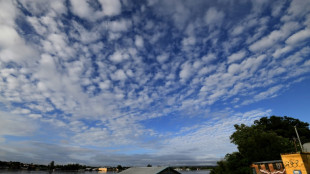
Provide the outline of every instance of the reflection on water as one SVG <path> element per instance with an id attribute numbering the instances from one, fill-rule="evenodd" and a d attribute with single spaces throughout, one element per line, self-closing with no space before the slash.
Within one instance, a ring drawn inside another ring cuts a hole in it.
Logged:
<path id="1" fill-rule="evenodd" d="M 56 171 L 52 172 L 46 171 L 35 171 L 19 170 L 13 171 L 15 170 L 0 170 L 0 174 L 117 174 L 114 172 L 107 172 L 105 173 L 93 171 L 93 172 L 86 171 L 81 172 L 77 171 L 73 172 L 61 171 Z M 179 171 L 180 173 L 185 174 L 207 174 L 211 173 L 207 170 L 201 170 L 199 171 Z"/>

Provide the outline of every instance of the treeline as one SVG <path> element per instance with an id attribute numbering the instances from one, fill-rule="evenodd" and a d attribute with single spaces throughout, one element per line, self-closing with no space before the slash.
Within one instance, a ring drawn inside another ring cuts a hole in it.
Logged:
<path id="1" fill-rule="evenodd" d="M 299 144 L 296 136 L 295 127 L 296 126 L 302 143 L 310 142 L 310 134 L 309 123 L 303 122 L 297 119 L 285 116 L 284 117 L 274 116 L 270 117 L 264 117 L 258 120 L 254 121 L 254 124 L 250 126 L 247 126 L 243 124 L 239 125 L 234 125 L 236 130 L 230 137 L 231 142 L 237 145 L 238 151 L 233 153 L 227 154 L 223 160 L 217 162 L 217 166 L 212 170 L 210 174 L 247 174 L 251 173 L 250 165 L 254 162 L 277 160 L 281 159 L 280 153 L 294 153 L 302 150 Z"/>
<path id="2" fill-rule="evenodd" d="M 84 165 L 76 164 L 57 165 L 54 164 L 54 161 L 53 161 L 48 165 L 35 164 L 31 163 L 31 164 L 24 163 L 12 161 L 8 162 L 4 161 L 0 161 L 0 169 L 12 169 L 17 170 L 21 169 L 26 170 L 62 170 L 67 171 L 86 170 L 90 170 L 94 169 L 94 170 L 98 168 Z"/>
<path id="3" fill-rule="evenodd" d="M 208 170 L 213 169 L 216 167 L 214 166 L 174 166 L 176 167 L 171 167 L 175 169 L 188 170 L 194 171 L 197 170 Z"/>

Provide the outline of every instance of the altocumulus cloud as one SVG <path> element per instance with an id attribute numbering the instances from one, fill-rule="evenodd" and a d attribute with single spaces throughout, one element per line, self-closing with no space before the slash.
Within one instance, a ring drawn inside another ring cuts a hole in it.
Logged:
<path id="1" fill-rule="evenodd" d="M 246 106 L 279 96 L 296 84 L 308 78 L 310 71 L 310 33 L 310 2 L 305 0 L 247 1 L 202 1 L 150 0 L 143 2 L 134 2 L 123 0 L 64 0 L 48 1 L 20 0 L 10 1 L 0 0 L 0 129 L 1 159 L 47 163 L 52 160 L 60 163 L 77 162 L 95 165 L 144 165 L 148 163 L 163 165 L 194 164 L 212 164 L 226 154 L 237 149 L 229 142 L 229 135 L 234 131 L 233 124 L 251 124 L 255 119 L 272 114 L 272 108 L 265 106 L 247 110 Z M 24 143 L 23 149 L 18 145 Z"/>

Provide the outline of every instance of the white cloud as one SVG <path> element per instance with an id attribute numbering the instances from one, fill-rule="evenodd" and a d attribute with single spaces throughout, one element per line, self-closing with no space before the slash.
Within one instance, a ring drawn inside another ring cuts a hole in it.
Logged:
<path id="1" fill-rule="evenodd" d="M 124 71 L 120 69 L 116 71 L 115 72 L 112 76 L 112 79 L 115 80 L 125 80 L 127 77 Z"/>
<path id="2" fill-rule="evenodd" d="M 249 125 L 253 124 L 253 122 L 261 117 L 270 115 L 272 110 L 265 110 L 267 111 L 259 110 L 254 110 L 243 113 L 227 113 L 232 115 L 228 117 L 222 117 L 219 119 L 210 120 L 206 122 L 183 129 L 184 132 L 181 132 L 180 135 L 171 138 L 167 138 L 163 143 L 164 148 L 162 148 L 157 154 L 177 154 L 181 153 L 192 154 L 189 156 L 210 157 L 215 157 L 219 158 L 224 156 L 225 154 L 236 150 L 236 147 L 230 143 L 229 137 L 234 131 L 234 124 L 244 124 Z M 202 143 L 207 148 L 201 148 Z M 214 146 L 215 143 L 218 146 Z M 204 153 L 206 155 L 200 155 Z"/>
<path id="3" fill-rule="evenodd" d="M 156 57 L 158 58 L 156 58 L 159 63 L 163 63 L 167 61 L 169 58 L 169 54 L 165 53 L 163 54 L 162 54 L 158 56 Z"/>
<path id="4" fill-rule="evenodd" d="M 285 39 L 294 31 L 299 28 L 299 27 L 298 23 L 294 22 L 288 22 L 283 25 L 280 30 L 276 30 L 272 31 L 269 35 L 262 38 L 251 45 L 250 45 L 249 49 L 252 51 L 259 51 L 266 48 L 270 47 Z"/>
<path id="5" fill-rule="evenodd" d="M 128 27 L 131 27 L 131 21 L 123 19 L 121 19 L 121 20 L 109 22 L 108 24 L 108 28 L 113 32 L 121 32 L 126 31 L 130 28 Z"/>
<path id="6" fill-rule="evenodd" d="M 119 63 L 125 60 L 129 59 L 129 55 L 120 51 L 118 51 L 114 52 L 110 57 L 110 60 L 114 62 Z"/>
<path id="7" fill-rule="evenodd" d="M 239 26 L 235 27 L 232 31 L 232 35 L 236 36 L 237 35 L 241 34 L 244 30 L 244 27 L 242 26 Z"/>
<path id="8" fill-rule="evenodd" d="M 94 13 L 92 8 L 90 7 L 89 3 L 85 0 L 71 0 L 70 2 L 71 4 L 73 13 L 77 15 L 82 18 L 92 19 L 90 18 L 94 17 L 93 14 Z"/>
<path id="9" fill-rule="evenodd" d="M 8 135 L 13 136 L 29 136 L 33 134 L 37 129 L 38 128 L 37 123 L 30 119 L 14 114 L 7 113 L 2 111 L 0 111 L 0 120 L 1 118 L 0 127 L 0 136 L 4 136 Z"/>
<path id="10" fill-rule="evenodd" d="M 136 34 L 135 40 L 135 44 L 138 48 L 142 48 L 144 45 L 144 41 L 142 37 L 137 35 Z"/>
<path id="11" fill-rule="evenodd" d="M 15 21 L 14 20 L 16 16 L 16 9 L 13 4 L 13 1 L 0 1 L 0 24 L 2 25 L 13 26 L 15 25 Z"/>
<path id="12" fill-rule="evenodd" d="M 71 6 L 65 8 L 63 0 L 53 3 L 29 1 L 23 1 L 20 5 L 27 9 L 32 15 L 25 14 L 10 1 L 0 1 L 0 87 L 1 110 L 21 115 L 12 117 L 2 116 L 7 124 L 11 126 L 15 120 L 21 124 L 35 123 L 41 125 L 40 133 L 53 135 L 56 144 L 66 143 L 68 147 L 44 144 L 34 145 L 27 141 L 27 151 L 33 155 L 38 155 L 32 148 L 38 146 L 52 148 L 60 148 L 58 152 L 71 148 L 74 142 L 74 150 L 59 156 L 61 160 L 76 162 L 84 158 L 97 159 L 101 152 L 84 149 L 77 146 L 91 146 L 101 150 L 105 155 L 113 149 L 130 153 L 145 151 L 147 157 L 155 161 L 166 159 L 165 152 L 175 159 L 188 159 L 191 163 L 220 157 L 236 148 L 229 143 L 228 137 L 233 129 L 232 123 L 249 123 L 260 116 L 270 115 L 271 111 L 255 111 L 244 114 L 231 114 L 229 118 L 218 112 L 209 123 L 209 117 L 198 117 L 211 108 L 218 109 L 243 107 L 243 105 L 277 96 L 291 85 L 305 78 L 309 72 L 309 49 L 299 42 L 305 43 L 309 38 L 306 31 L 309 19 L 294 20 L 292 16 L 274 26 L 269 25 L 285 14 L 293 16 L 293 12 L 285 12 L 286 8 L 280 9 L 271 16 L 266 16 L 258 11 L 242 11 L 242 16 L 236 16 L 223 8 L 225 1 L 193 3 L 188 1 L 158 1 L 144 11 L 141 7 L 127 13 L 134 4 L 123 1 L 102 1 L 95 2 L 87 1 L 71 1 Z M 189 127 L 178 127 L 181 131 L 160 130 L 153 122 L 158 116 L 162 120 L 174 119 L 174 115 L 178 115 L 179 122 L 186 123 Z M 28 136 L 24 139 L 41 141 L 34 129 L 24 126 L 17 128 L 4 125 L 0 130 L 8 135 L 25 136 L 22 132 L 25 128 Z M 13 155 L 22 154 L 32 159 L 14 147 L 10 147 L 8 142 L 2 139 L 1 152 Z M 67 10 L 88 21 L 66 17 Z M 192 126 L 188 119 L 201 119 L 200 124 Z M 114 159 L 137 157 L 122 155 L 110 155 Z M 215 147 L 208 141 L 215 138 L 221 146 Z M 204 143 L 212 148 L 208 150 L 198 146 Z M 181 152 L 189 152 L 186 156 L 177 156 Z M 231 4 L 232 9 L 239 8 L 238 4 Z M 120 16 L 122 9 L 126 11 L 126 15 Z M 96 3 L 103 6 L 96 9 Z M 158 152 L 163 153 L 159 155 L 150 155 Z M 259 6 L 266 6 L 265 2 Z M 250 52 L 243 48 L 250 48 Z M 44 154 L 45 150 L 38 152 Z"/>
<path id="13" fill-rule="evenodd" d="M 0 58 L 1 60 L 6 62 L 11 61 L 19 61 L 24 60 L 27 58 L 31 58 L 36 56 L 36 53 L 31 47 L 27 46 L 23 39 L 22 39 L 13 27 L 5 25 L 1 25 L 0 28 L 0 45 L 2 48 L 0 51 Z"/>
<path id="14" fill-rule="evenodd" d="M 246 51 L 242 50 L 238 52 L 233 54 L 228 57 L 228 63 L 230 63 L 238 61 L 242 59 L 246 56 Z"/>
<path id="15" fill-rule="evenodd" d="M 219 11 L 219 10 L 213 7 L 209 8 L 205 15 L 205 18 L 204 19 L 207 25 L 221 25 L 223 18 L 224 20 L 225 15 L 223 11 Z"/>
<path id="16" fill-rule="evenodd" d="M 182 81 L 186 81 L 192 74 L 192 66 L 189 62 L 185 62 L 182 66 L 182 68 L 179 74 L 179 75 L 182 80 Z"/>
<path id="17" fill-rule="evenodd" d="M 99 0 L 100 3 L 103 9 L 103 14 L 107 16 L 112 16 L 119 15 L 121 12 L 121 4 L 119 0 Z"/>
<path id="18" fill-rule="evenodd" d="M 300 31 L 299 31 L 294 34 L 287 39 L 286 42 L 286 43 L 290 45 L 294 45 L 299 44 L 306 40 L 310 38 L 310 31 L 309 29 L 305 29 Z"/>

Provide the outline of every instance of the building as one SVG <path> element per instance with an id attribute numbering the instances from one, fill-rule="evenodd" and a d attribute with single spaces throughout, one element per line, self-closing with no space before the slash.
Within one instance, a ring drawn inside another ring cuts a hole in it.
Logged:
<path id="1" fill-rule="evenodd" d="M 116 169 L 115 168 L 107 167 L 100 167 L 102 168 L 98 168 L 98 171 L 101 173 L 107 173 L 109 171 L 116 171 Z"/>
<path id="2" fill-rule="evenodd" d="M 287 174 L 310 174 L 310 153 L 308 152 L 304 152 L 300 153 L 286 154 L 281 154 L 281 156 L 284 166 L 286 170 Z"/>
<path id="3" fill-rule="evenodd" d="M 130 168 L 119 173 L 122 174 L 180 174 L 180 173 L 173 169 L 169 167 L 132 167 L 134 168 Z"/>
<path id="4" fill-rule="evenodd" d="M 283 164 L 281 160 L 275 160 L 273 161 L 268 161 L 256 162 L 251 165 L 252 171 L 253 174 L 286 174 L 286 169 L 285 169 Z"/>

